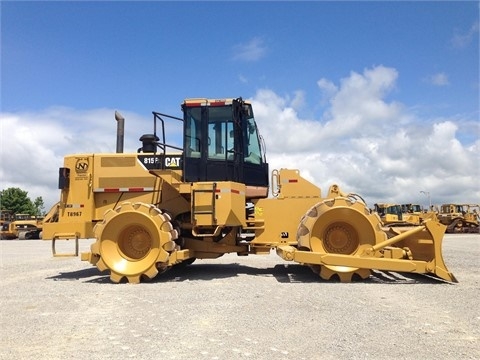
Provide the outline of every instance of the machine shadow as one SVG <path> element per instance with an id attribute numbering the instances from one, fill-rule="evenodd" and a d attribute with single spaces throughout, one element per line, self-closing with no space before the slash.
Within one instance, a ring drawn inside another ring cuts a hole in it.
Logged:
<path id="1" fill-rule="evenodd" d="M 234 278 L 240 276 L 263 277 L 273 277 L 278 283 L 314 283 L 335 284 L 341 282 L 335 279 L 327 280 L 323 280 L 308 267 L 300 264 L 276 264 L 275 266 L 267 268 L 259 268 L 236 263 L 225 264 L 203 263 L 196 263 L 189 265 L 178 265 L 159 275 L 152 279 L 142 277 L 141 282 L 146 283 L 162 283 L 192 281 L 206 281 L 214 279 L 223 279 Z M 375 284 L 453 284 L 435 277 L 421 274 L 407 273 L 402 273 L 373 270 L 371 276 L 364 280 L 352 280 L 356 283 Z M 101 272 L 95 267 L 85 269 L 68 272 L 61 272 L 60 274 L 46 278 L 47 280 L 60 281 L 82 281 L 86 283 L 112 284 L 108 272 Z M 127 283 L 125 277 L 120 283 Z"/>
<path id="2" fill-rule="evenodd" d="M 67 272 L 61 272 L 57 275 L 51 276 L 46 278 L 47 280 L 60 281 L 72 281 L 85 280 L 85 282 L 109 283 L 110 281 L 108 274 L 100 272 L 95 266 L 90 268 L 73 271 Z M 94 277 L 96 278 L 92 280 L 86 280 L 86 279 Z"/>

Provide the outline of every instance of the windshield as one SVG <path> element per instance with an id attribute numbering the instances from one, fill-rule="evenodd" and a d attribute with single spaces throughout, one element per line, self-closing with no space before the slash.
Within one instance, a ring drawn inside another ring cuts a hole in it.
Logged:
<path id="1" fill-rule="evenodd" d="M 210 107 L 208 117 L 208 158 L 218 160 L 233 160 L 234 152 L 234 127 L 232 115 L 232 106 L 226 106 L 224 107 Z"/>
<path id="2" fill-rule="evenodd" d="M 245 154 L 245 162 L 256 164 L 262 164 L 262 154 L 260 142 L 260 138 L 254 118 L 252 117 L 247 118 L 246 134 L 245 138 L 246 142 L 245 149 L 246 149 Z M 250 108 L 250 111 L 248 113 L 253 115 Z"/>
<path id="3" fill-rule="evenodd" d="M 200 158 L 201 152 L 202 137 L 201 124 L 201 114 L 202 112 L 200 107 L 191 107 L 187 108 L 185 116 L 185 138 L 184 142 L 186 154 L 189 157 L 195 157 Z"/>
<path id="4" fill-rule="evenodd" d="M 260 139 L 254 117 L 252 108 L 250 104 L 243 104 L 243 114 L 241 122 L 236 122 L 235 116 L 232 112 L 232 106 L 204 107 L 187 107 L 185 115 L 185 148 L 187 157 L 195 157 L 200 158 L 202 153 L 206 148 L 206 157 L 211 160 L 234 160 L 235 155 L 243 156 L 244 162 L 254 164 L 262 164 L 264 161 Z"/>

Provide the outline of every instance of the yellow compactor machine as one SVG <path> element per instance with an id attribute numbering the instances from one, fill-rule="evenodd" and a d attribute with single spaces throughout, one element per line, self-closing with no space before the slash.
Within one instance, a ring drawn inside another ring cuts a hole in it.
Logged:
<path id="1" fill-rule="evenodd" d="M 446 227 L 433 219 L 413 229 L 382 229 L 382 223 L 377 214 L 371 212 L 360 196 L 342 191 L 337 185 L 332 185 L 326 193 L 302 177 L 298 170 L 284 169 L 269 171 L 263 144 L 254 117 L 251 103 L 239 99 L 187 99 L 182 103 L 183 119 L 154 112 L 154 132 L 140 137 L 142 145 L 136 153 L 123 153 L 123 119 L 118 113 L 117 153 L 67 155 L 59 172 L 60 199 L 44 222 L 43 239 L 96 238 L 88 253 L 81 256 L 102 271 L 108 271 L 113 282 L 127 281 L 136 284 L 143 278 L 151 278 L 177 264 L 189 264 L 198 259 L 216 258 L 228 253 L 243 255 L 265 255 L 274 250 L 284 260 L 307 265 L 324 279 L 336 279 L 343 282 L 368 278 L 373 270 L 430 274 L 451 282 L 457 282 L 442 260 L 442 240 Z M 165 140 L 165 121 L 181 121 L 183 125 L 183 146 L 168 145 Z"/>

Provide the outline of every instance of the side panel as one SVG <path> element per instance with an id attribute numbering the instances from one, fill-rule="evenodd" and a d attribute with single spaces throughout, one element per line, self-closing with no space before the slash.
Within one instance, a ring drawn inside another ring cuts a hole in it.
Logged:
<path id="1" fill-rule="evenodd" d="M 254 203 L 254 217 L 257 224 L 264 224 L 260 228 L 255 230 L 255 239 L 250 243 L 253 245 L 273 245 L 286 244 L 295 245 L 297 241 L 296 236 L 297 230 L 302 218 L 310 208 L 319 202 L 325 199 L 321 197 L 321 189 L 308 181 L 301 176 L 299 171 L 294 169 L 283 169 L 274 172 L 274 191 L 278 196 L 274 198 L 260 199 Z"/>
<path id="2" fill-rule="evenodd" d="M 192 205 L 192 218 L 194 226 L 245 226 L 245 185 L 233 182 L 219 182 L 217 183 L 207 182 L 192 183 L 191 193 Z"/>
<path id="3" fill-rule="evenodd" d="M 276 246 L 283 244 L 296 245 L 297 241 L 296 237 L 298 227 L 302 218 L 308 210 L 322 199 L 318 198 L 275 198 L 261 199 L 255 202 L 255 221 L 263 223 L 262 228 L 255 230 L 255 239 L 250 242 L 251 246 Z"/>
<path id="4" fill-rule="evenodd" d="M 137 154 L 101 154 L 95 155 L 94 168 L 94 174 L 92 184 L 92 190 L 95 201 L 95 207 L 94 220 L 101 220 L 106 211 L 114 208 L 121 203 L 125 201 L 137 202 L 154 203 L 158 201 L 158 193 L 154 193 L 155 183 L 157 178 L 149 173 L 147 168 L 142 165 Z"/>
<path id="5" fill-rule="evenodd" d="M 62 187 L 58 207 L 58 222 L 45 222 L 43 225 L 43 230 L 42 239 L 49 239 L 66 234 L 73 234 L 74 237 L 76 232 L 80 238 L 89 238 L 93 236 L 94 199 L 91 187 L 93 178 L 94 160 L 93 154 L 77 154 L 79 155 L 66 156 L 64 160 L 63 170 L 67 175 L 63 176 L 60 186 Z"/>
<path id="6" fill-rule="evenodd" d="M 64 164 L 60 176 L 59 184 L 62 188 L 58 208 L 58 218 L 44 224 L 43 239 L 50 239 L 61 234 L 77 234 L 81 238 L 93 238 L 93 228 L 96 223 L 102 220 L 106 211 L 114 209 L 123 202 L 127 201 L 134 202 L 143 202 L 149 204 L 161 202 L 159 178 L 149 173 L 148 167 L 144 165 L 145 155 L 136 153 L 132 154 L 120 153 L 116 154 L 87 154 L 73 155 L 65 157 Z M 178 161 L 172 159 L 179 159 L 178 156 L 169 156 L 168 168 L 178 168 Z"/>

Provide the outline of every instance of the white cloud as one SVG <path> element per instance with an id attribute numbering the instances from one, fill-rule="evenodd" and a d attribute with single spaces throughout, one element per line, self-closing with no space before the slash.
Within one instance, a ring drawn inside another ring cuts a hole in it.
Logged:
<path id="1" fill-rule="evenodd" d="M 237 76 L 239 77 L 238 78 L 240 82 L 245 84 L 248 83 L 248 78 L 245 76 L 241 74 Z"/>
<path id="2" fill-rule="evenodd" d="M 332 82 L 324 78 L 321 78 L 317 83 L 323 94 L 321 101 L 322 105 L 326 103 L 337 93 L 338 89 L 336 85 Z"/>
<path id="3" fill-rule="evenodd" d="M 395 69 L 377 66 L 360 74 L 353 72 L 338 85 L 327 79 L 320 79 L 317 84 L 323 91 L 330 105 L 321 119 L 301 119 L 288 101 L 288 97 L 283 98 L 269 90 L 259 90 L 252 100 L 260 130 L 265 138 L 267 153 L 271 168 L 291 167 L 300 169 L 303 176 L 317 184 L 326 192 L 332 183 L 338 183 L 344 190 L 359 193 L 370 203 L 377 201 L 418 202 L 427 205 L 425 197 L 420 191 L 430 191 L 433 203 L 454 202 L 480 202 L 479 171 L 479 157 L 480 141 L 477 137 L 475 144 L 463 145 L 457 138 L 458 127 L 471 126 L 467 118 L 464 124 L 460 118 L 434 120 L 418 118 L 400 103 L 384 100 L 395 87 L 398 74 Z"/>
<path id="4" fill-rule="evenodd" d="M 301 90 L 298 90 L 294 92 L 294 96 L 290 103 L 291 107 L 297 110 L 303 108 L 305 104 L 305 92 Z"/>
<path id="5" fill-rule="evenodd" d="M 250 42 L 238 44 L 233 47 L 233 59 L 235 60 L 246 61 L 250 62 L 257 61 L 262 58 L 266 55 L 267 49 L 263 39 L 259 37 L 255 37 L 249 41 Z"/>
<path id="6" fill-rule="evenodd" d="M 449 80 L 448 75 L 443 72 L 441 72 L 432 75 L 426 78 L 425 81 L 433 85 L 438 86 L 445 86 L 450 84 Z"/>
<path id="7" fill-rule="evenodd" d="M 478 21 L 474 23 L 473 23 L 468 30 L 464 31 L 462 31 L 456 30 L 453 36 L 450 41 L 454 48 L 464 48 L 474 41 L 476 35 L 478 35 L 480 27 L 479 28 L 479 23 Z"/>
<path id="8" fill-rule="evenodd" d="M 480 203 L 479 170 L 480 139 L 478 135 L 467 143 L 462 143 L 458 134 L 466 132 L 479 134 L 480 125 L 470 119 L 455 118 L 423 119 L 410 112 L 409 108 L 397 102 L 386 100 L 396 85 L 398 74 L 394 68 L 379 66 L 358 73 L 354 72 L 339 81 L 323 79 L 318 82 L 329 105 L 321 118 L 301 118 L 297 110 L 306 107 L 304 91 L 296 91 L 289 95 L 281 96 L 271 90 L 259 89 L 252 99 L 259 129 L 265 140 L 270 169 L 291 168 L 299 169 L 304 177 L 321 187 L 324 194 L 332 183 L 337 183 L 346 191 L 358 193 L 372 206 L 376 201 L 417 202 L 426 205 L 429 200 L 419 191 L 429 191 L 434 205 L 449 202 Z M 57 179 L 58 169 L 63 163 L 64 155 L 74 153 L 115 152 L 116 125 L 113 109 L 98 109 L 82 111 L 66 108 L 52 108 L 36 113 L 0 113 L 1 156 L 0 167 L 1 189 L 19 187 L 28 192 L 31 199 L 42 195 L 47 208 L 58 200 Z M 135 152 L 140 145 L 138 139 L 143 134 L 152 132 L 152 118 L 121 110 L 125 118 L 125 152 Z M 181 138 L 179 125 L 175 121 L 173 130 L 167 123 L 167 142 L 173 143 Z"/>
<path id="9" fill-rule="evenodd" d="M 277 153 L 282 153 L 284 148 L 295 149 L 297 152 L 308 151 L 315 147 L 315 143 L 318 139 L 318 136 L 321 132 L 322 126 L 319 122 L 306 120 L 299 122 L 297 112 L 290 104 L 288 98 L 283 98 L 270 90 L 259 90 L 253 100 L 256 117 L 262 119 L 260 131 L 266 135 L 265 138 L 270 149 Z M 272 139 L 268 139 L 270 134 L 274 134 Z"/>

